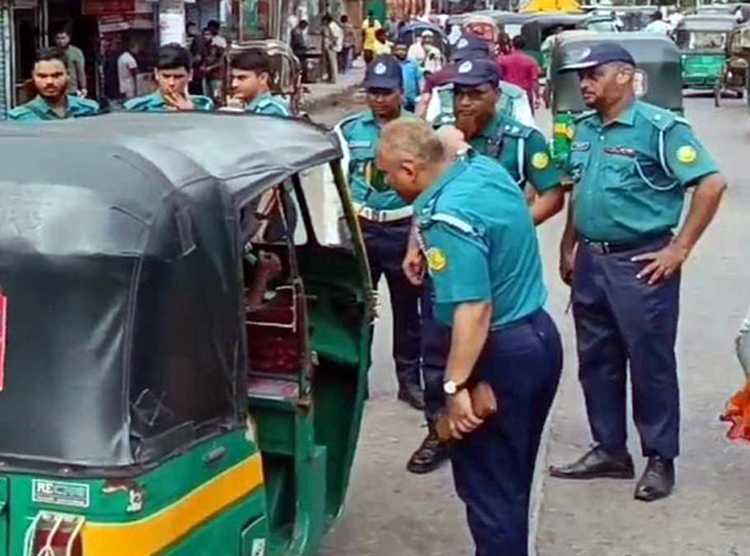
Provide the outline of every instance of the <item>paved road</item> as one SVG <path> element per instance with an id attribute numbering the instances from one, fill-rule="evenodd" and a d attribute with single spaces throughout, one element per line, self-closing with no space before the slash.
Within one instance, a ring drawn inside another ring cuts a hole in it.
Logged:
<path id="1" fill-rule="evenodd" d="M 750 166 L 750 117 L 740 101 L 729 100 L 717 111 L 708 97 L 687 99 L 687 114 L 731 181 L 731 188 L 716 223 L 692 257 L 685 275 L 679 349 L 683 409 L 683 455 L 679 463 L 679 488 L 671 499 L 646 506 L 632 499 L 633 482 L 599 481 L 581 484 L 556 481 L 543 475 L 538 544 L 539 556 L 715 556 L 750 555 L 750 515 L 747 504 L 750 450 L 729 445 L 723 438 L 724 427 L 716 420 L 725 400 L 742 381 L 732 350 L 732 337 L 750 299 L 748 284 L 750 265 L 743 256 L 747 251 L 746 225 L 750 202 L 746 171 Z M 375 360 L 371 375 L 372 399 L 368 406 L 347 511 L 326 540 L 324 556 L 417 556 L 469 555 L 473 552 L 463 518 L 463 508 L 455 496 L 448 467 L 426 477 L 411 476 L 404 469 L 405 461 L 424 435 L 420 415 L 394 400 L 395 383 L 389 355 L 391 324 L 386 311 L 376 329 Z M 571 317 L 564 314 L 568 292 L 556 277 L 556 255 L 563 219 L 558 217 L 539 231 L 550 287 L 550 309 L 564 335 L 567 356 L 563 382 L 551 424 L 549 460 L 566 461 L 587 448 L 589 438 L 576 371 Z M 316 116 L 330 123 L 356 108 L 346 104 Z M 630 444 L 634 455 L 640 454 L 634 433 Z M 549 130 L 548 116 L 541 119 Z"/>

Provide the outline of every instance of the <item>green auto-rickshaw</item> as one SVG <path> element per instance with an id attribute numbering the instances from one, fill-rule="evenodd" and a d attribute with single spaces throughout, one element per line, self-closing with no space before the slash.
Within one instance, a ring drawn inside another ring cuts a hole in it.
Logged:
<path id="1" fill-rule="evenodd" d="M 727 60 L 727 40 L 730 34 L 737 24 L 735 17 L 730 15 L 706 14 L 688 15 L 680 22 L 675 31 L 675 40 L 682 54 L 683 76 L 683 84 L 685 88 L 708 90 L 713 91 L 721 77 Z"/>
<path id="2" fill-rule="evenodd" d="M 336 136 L 305 122 L 253 114 L 116 114 L 72 121 L 0 126 L 0 356 L 0 554 L 12 556 L 210 556 L 312 555 L 344 502 L 361 421 L 368 369 L 373 296 L 364 248 L 339 165 L 342 152 Z"/>
<path id="3" fill-rule="evenodd" d="M 746 23 L 735 28 L 729 36 L 727 48 L 729 57 L 714 92 L 715 104 L 719 108 L 721 99 L 726 93 L 732 93 L 741 99 L 746 93 L 750 85 L 750 24 Z"/>
<path id="4" fill-rule="evenodd" d="M 636 60 L 638 69 L 635 82 L 637 96 L 645 101 L 679 113 L 683 113 L 680 54 L 674 42 L 665 36 L 635 32 L 619 33 L 575 33 L 564 34 L 556 41 L 551 60 L 550 75 L 550 104 L 554 120 L 552 147 L 553 159 L 561 166 L 567 161 L 570 144 L 573 137 L 575 117 L 588 110 L 580 93 L 580 83 L 576 72 L 559 74 L 558 70 L 569 60 L 575 59 L 593 45 L 603 42 L 616 42 L 626 48 Z"/>

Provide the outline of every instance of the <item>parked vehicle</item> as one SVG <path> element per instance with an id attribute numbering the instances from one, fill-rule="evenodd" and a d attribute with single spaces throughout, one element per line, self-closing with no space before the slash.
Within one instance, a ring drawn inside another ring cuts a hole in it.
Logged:
<path id="1" fill-rule="evenodd" d="M 733 93 L 739 98 L 743 97 L 750 86 L 750 24 L 744 24 L 735 28 L 730 35 L 727 48 L 729 57 L 714 91 L 715 105 L 719 107 L 721 99 L 726 93 Z"/>
<path id="2" fill-rule="evenodd" d="M 196 556 L 313 555 L 332 521 L 341 513 L 359 433 L 368 374 L 373 291 L 361 235 L 339 164 L 342 152 L 336 136 L 303 121 L 252 114 L 120 114 L 29 126 L 0 126 L 0 287 L 2 303 L 0 402 L 0 545 L 8 555 L 125 556 Z M 323 216 L 323 196 L 338 203 L 341 232 L 331 233 Z"/>
<path id="3" fill-rule="evenodd" d="M 676 42 L 682 54 L 683 68 L 683 86 L 687 88 L 709 90 L 714 91 L 723 73 L 727 58 L 727 39 L 737 24 L 735 17 L 730 15 L 691 15 L 684 18 L 677 27 L 675 31 Z"/>

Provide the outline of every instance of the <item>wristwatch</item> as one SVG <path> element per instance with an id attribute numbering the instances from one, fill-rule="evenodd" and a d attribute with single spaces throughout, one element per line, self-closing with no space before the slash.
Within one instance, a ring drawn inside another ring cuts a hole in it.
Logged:
<path id="1" fill-rule="evenodd" d="M 466 388 L 466 382 L 459 384 L 454 381 L 449 379 L 443 382 L 443 390 L 446 395 L 451 396 L 456 394 Z"/>

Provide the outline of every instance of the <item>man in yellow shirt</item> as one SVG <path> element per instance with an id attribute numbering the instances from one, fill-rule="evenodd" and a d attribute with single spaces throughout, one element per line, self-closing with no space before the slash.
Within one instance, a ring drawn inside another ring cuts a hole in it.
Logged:
<path id="1" fill-rule="evenodd" d="M 370 10 L 368 13 L 368 18 L 364 21 L 362 26 L 363 40 L 363 53 L 365 61 L 368 65 L 374 57 L 374 51 L 377 44 L 376 33 L 382 27 L 379 21 L 375 18 L 374 11 Z"/>

